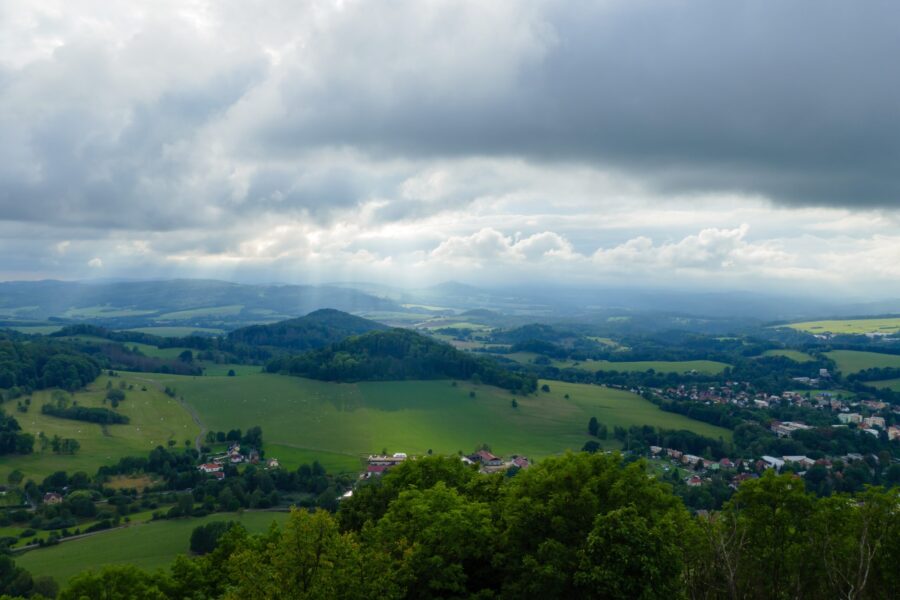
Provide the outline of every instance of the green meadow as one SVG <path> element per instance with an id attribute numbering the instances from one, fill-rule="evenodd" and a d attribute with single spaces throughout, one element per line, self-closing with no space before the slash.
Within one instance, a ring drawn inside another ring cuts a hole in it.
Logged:
<path id="1" fill-rule="evenodd" d="M 101 532 L 91 536 L 64 542 L 55 546 L 31 550 L 15 557 L 16 564 L 29 570 L 34 576 L 51 575 L 63 587 L 75 574 L 88 569 L 96 569 L 108 565 L 131 564 L 149 570 L 166 567 L 180 554 L 188 554 L 190 537 L 194 528 L 212 521 L 235 520 L 252 533 L 264 532 L 274 522 L 283 523 L 289 514 L 285 512 L 245 512 L 240 515 L 232 513 L 219 513 L 200 518 L 168 520 L 137 524 L 124 528 Z"/>
<path id="2" fill-rule="evenodd" d="M 720 373 L 731 365 L 721 362 L 705 360 L 679 361 L 633 361 L 617 362 L 602 360 L 585 360 L 581 361 L 567 360 L 552 360 L 551 364 L 559 369 L 571 368 L 593 372 L 598 371 L 641 372 L 652 369 L 659 373 L 683 373 L 693 371 L 705 374 L 712 375 Z M 525 364 L 531 364 L 539 355 L 531 352 L 516 352 L 501 356 Z"/>
<path id="3" fill-rule="evenodd" d="M 129 329 L 126 331 L 134 331 L 164 337 L 183 337 L 193 335 L 198 333 L 202 334 L 221 335 L 225 333 L 223 329 L 203 327 L 173 326 L 159 326 L 157 327 L 142 327 Z"/>
<path id="4" fill-rule="evenodd" d="M 893 391 L 900 392 L 900 379 L 889 379 L 891 380 L 886 380 L 866 382 L 866 384 L 877 388 L 885 388 L 889 389 Z"/>
<path id="5" fill-rule="evenodd" d="M 155 318 L 155 320 L 163 321 L 170 320 L 184 320 L 204 317 L 227 316 L 232 316 L 237 315 L 243 310 L 243 305 L 230 305 L 228 306 L 208 307 L 171 312 L 163 314 Z"/>
<path id="6" fill-rule="evenodd" d="M 197 412 L 207 428 L 216 431 L 261 425 L 268 454 L 292 468 L 315 457 L 330 470 L 356 470 L 363 455 L 384 450 L 414 454 L 465 452 L 486 441 L 499 454 L 519 453 L 538 458 L 582 446 L 587 439 L 586 425 L 592 415 L 610 427 L 648 424 L 673 429 L 687 429 L 713 437 L 730 438 L 727 430 L 659 410 L 654 404 L 628 392 L 596 386 L 547 381 L 552 391 L 520 397 L 494 387 L 446 381 L 421 381 L 333 383 L 256 372 L 239 377 L 184 377 L 169 375 L 154 375 L 160 385 L 172 385 Z M 519 407 L 511 407 L 514 397 Z"/>
<path id="7" fill-rule="evenodd" d="M 144 455 L 158 445 L 166 446 L 171 439 L 177 447 L 183 447 L 185 439 L 193 442 L 199 431 L 186 410 L 174 399 L 167 396 L 149 381 L 154 375 L 121 372 L 119 377 L 101 376 L 84 391 L 76 393 L 73 398 L 83 407 L 102 407 L 108 380 L 117 388 L 121 380 L 132 386 L 117 411 L 129 417 L 130 424 L 103 425 L 49 416 L 41 413 L 41 406 L 51 401 L 52 391 L 44 390 L 33 393 L 28 413 L 19 412 L 11 401 L 4 408 L 15 417 L 24 431 L 37 435 L 41 431 L 49 438 L 58 435 L 63 438 L 73 438 L 79 441 L 82 448 L 74 455 L 54 454 L 49 447 L 41 451 L 39 442 L 35 441 L 35 453 L 28 455 L 0 455 L 0 480 L 5 480 L 11 470 L 20 469 L 28 477 L 38 480 L 56 471 L 63 470 L 69 472 L 84 471 L 92 475 L 100 466 L 113 463 L 125 456 Z"/>
<path id="8" fill-rule="evenodd" d="M 837 334 L 895 333 L 900 330 L 900 317 L 892 317 L 890 318 L 855 319 L 813 321 L 789 324 L 785 326 L 797 330 L 815 334 L 822 334 L 826 333 Z"/>
<path id="9" fill-rule="evenodd" d="M 845 376 L 851 374 L 870 368 L 900 368 L 900 355 L 895 355 L 871 352 L 844 350 L 835 350 L 824 354 L 837 363 L 837 369 Z"/>
<path id="10" fill-rule="evenodd" d="M 586 360 L 582 361 L 553 361 L 554 366 L 561 368 L 574 368 L 582 370 L 595 371 L 643 372 L 651 369 L 659 373 L 681 373 L 696 371 L 703 374 L 714 375 L 720 373 L 731 365 L 721 362 L 705 360 L 679 361 L 638 361 L 616 362 L 601 360 Z"/>
<path id="11" fill-rule="evenodd" d="M 780 356 L 788 358 L 799 363 L 816 361 L 814 357 L 804 352 L 790 349 L 774 349 L 765 351 L 761 356 Z"/>

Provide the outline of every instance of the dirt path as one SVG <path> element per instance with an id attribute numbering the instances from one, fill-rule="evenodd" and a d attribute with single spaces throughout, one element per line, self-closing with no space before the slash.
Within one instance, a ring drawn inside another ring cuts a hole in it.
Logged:
<path id="1" fill-rule="evenodd" d="M 207 430 L 195 409 L 184 401 L 183 397 L 179 395 L 176 399 L 179 403 L 189 414 L 194 422 L 200 429 L 199 434 L 195 437 L 194 444 L 197 451 L 201 450 L 203 440 L 206 434 Z M 133 378 L 150 384 L 160 391 L 165 391 L 165 387 L 155 380 L 139 377 Z"/>

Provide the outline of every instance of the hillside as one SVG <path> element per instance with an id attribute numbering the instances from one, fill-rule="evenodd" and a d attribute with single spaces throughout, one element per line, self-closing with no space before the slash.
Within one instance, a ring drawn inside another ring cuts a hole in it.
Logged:
<path id="1" fill-rule="evenodd" d="M 273 360 L 266 368 L 271 372 L 280 372 L 329 381 L 375 381 L 425 379 L 474 379 L 503 388 L 527 393 L 536 390 L 536 380 L 532 377 L 511 372 L 490 359 L 476 357 L 456 349 L 449 345 L 410 330 L 392 329 L 384 331 L 374 331 L 342 341 L 325 348 L 290 357 Z"/>
<path id="2" fill-rule="evenodd" d="M 374 331 L 389 329 L 380 323 L 359 317 L 334 309 L 320 309 L 301 317 L 272 324 L 248 326 L 231 332 L 226 338 L 232 343 L 275 347 L 302 351 L 322 348 L 350 337 Z"/>

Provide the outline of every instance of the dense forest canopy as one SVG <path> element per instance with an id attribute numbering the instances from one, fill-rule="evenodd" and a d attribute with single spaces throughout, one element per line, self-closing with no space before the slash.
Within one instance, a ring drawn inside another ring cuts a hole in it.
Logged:
<path id="1" fill-rule="evenodd" d="M 387 329 L 386 325 L 333 309 L 320 309 L 300 318 L 283 321 L 273 324 L 248 326 L 229 333 L 226 340 L 233 344 L 243 344 L 259 346 L 270 346 L 298 351 L 302 351 L 321 348 L 352 336 L 374 331 Z"/>
<path id="2" fill-rule="evenodd" d="M 385 331 L 375 331 L 348 339 L 325 348 L 271 361 L 266 368 L 271 372 L 279 372 L 330 381 L 398 380 L 413 379 L 473 379 L 503 388 L 527 393 L 535 390 L 537 383 L 534 377 L 511 372 L 490 359 L 477 357 L 455 349 L 451 346 L 410 330 L 392 329 Z"/>
<path id="3" fill-rule="evenodd" d="M 100 374 L 101 366 L 95 359 L 65 344 L 47 342 L 37 339 L 26 342 L 19 341 L 0 335 L 0 389 L 20 388 L 30 390 L 58 387 L 69 391 L 81 388 L 95 379 Z"/>
<path id="4" fill-rule="evenodd" d="M 150 573 L 126 564 L 78 574 L 60 596 L 61 600 L 88 598 L 214 598 L 254 600 L 324 598 L 502 598 L 693 599 L 894 598 L 894 570 L 900 557 L 900 520 L 898 491 L 872 488 L 854 497 L 841 494 L 819 499 L 807 492 L 796 476 L 769 473 L 757 480 L 745 482 L 719 513 L 692 517 L 667 485 L 647 475 L 644 465 L 616 455 L 580 453 L 555 457 L 510 475 L 483 475 L 454 457 L 428 457 L 405 462 L 373 482 L 359 486 L 336 512 L 293 510 L 286 524 L 255 536 L 236 523 L 198 528 L 191 542 L 200 556 L 180 556 L 171 568 Z M 34 589 L 29 574 L 6 565 L 21 581 L 3 583 L 4 590 Z"/>

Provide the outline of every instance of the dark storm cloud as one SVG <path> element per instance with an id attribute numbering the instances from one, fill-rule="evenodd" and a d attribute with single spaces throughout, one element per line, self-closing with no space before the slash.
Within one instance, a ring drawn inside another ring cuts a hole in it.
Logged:
<path id="1" fill-rule="evenodd" d="M 377 14 L 381 7 L 362 9 L 336 30 L 346 35 L 317 38 L 316 60 L 346 67 L 319 71 L 313 87 L 300 75 L 286 78 L 281 90 L 287 110 L 277 115 L 276 125 L 262 126 L 261 143 L 278 152 L 319 145 L 346 145 L 366 148 L 375 154 L 396 153 L 413 156 L 502 154 L 544 161 L 573 161 L 624 168 L 669 191 L 733 190 L 770 196 L 781 202 L 852 206 L 893 206 L 900 202 L 900 81 L 894 65 L 900 53 L 900 5 L 889 2 L 706 2 L 567 2 L 547 4 L 529 21 L 516 26 L 530 35 L 533 48 L 524 43 L 519 58 L 500 65 L 508 79 L 496 84 L 485 80 L 493 74 L 480 63 L 494 64 L 495 40 L 484 43 L 482 56 L 457 47 L 469 70 L 451 71 L 454 83 L 419 75 L 442 68 L 442 54 L 415 46 L 421 39 L 396 33 L 400 28 L 429 25 L 406 22 L 402 15 Z M 483 94 L 469 94 L 466 87 L 485 84 Z M 419 56 L 423 63 L 409 68 L 409 56 Z M 448 34 L 436 32 L 439 44 Z"/>
<path id="2" fill-rule="evenodd" d="M 326 221 L 337 211 L 351 214 L 369 200 L 380 204 L 368 214 L 378 222 L 425 217 L 447 207 L 460 208 L 481 193 L 474 188 L 434 200 L 403 192 L 402 182 L 446 158 L 514 157 L 540 165 L 575 164 L 622 171 L 664 197 L 673 193 L 736 191 L 785 203 L 857 207 L 898 206 L 900 199 L 900 82 L 894 63 L 900 55 L 900 5 L 892 2 L 750 1 L 428 2 L 399 0 L 390 3 L 348 2 L 337 8 L 275 1 L 267 12 L 245 3 L 213 3 L 185 19 L 190 10 L 139 17 L 98 3 L 90 20 L 61 10 L 58 19 L 35 18 L 37 32 L 30 38 L 0 12 L 0 50 L 0 220 L 93 228 L 165 231 L 220 226 L 258 214 Z M 492 183 L 498 195 L 517 181 Z M 51 51 L 43 50 L 47 40 L 59 41 Z"/>

